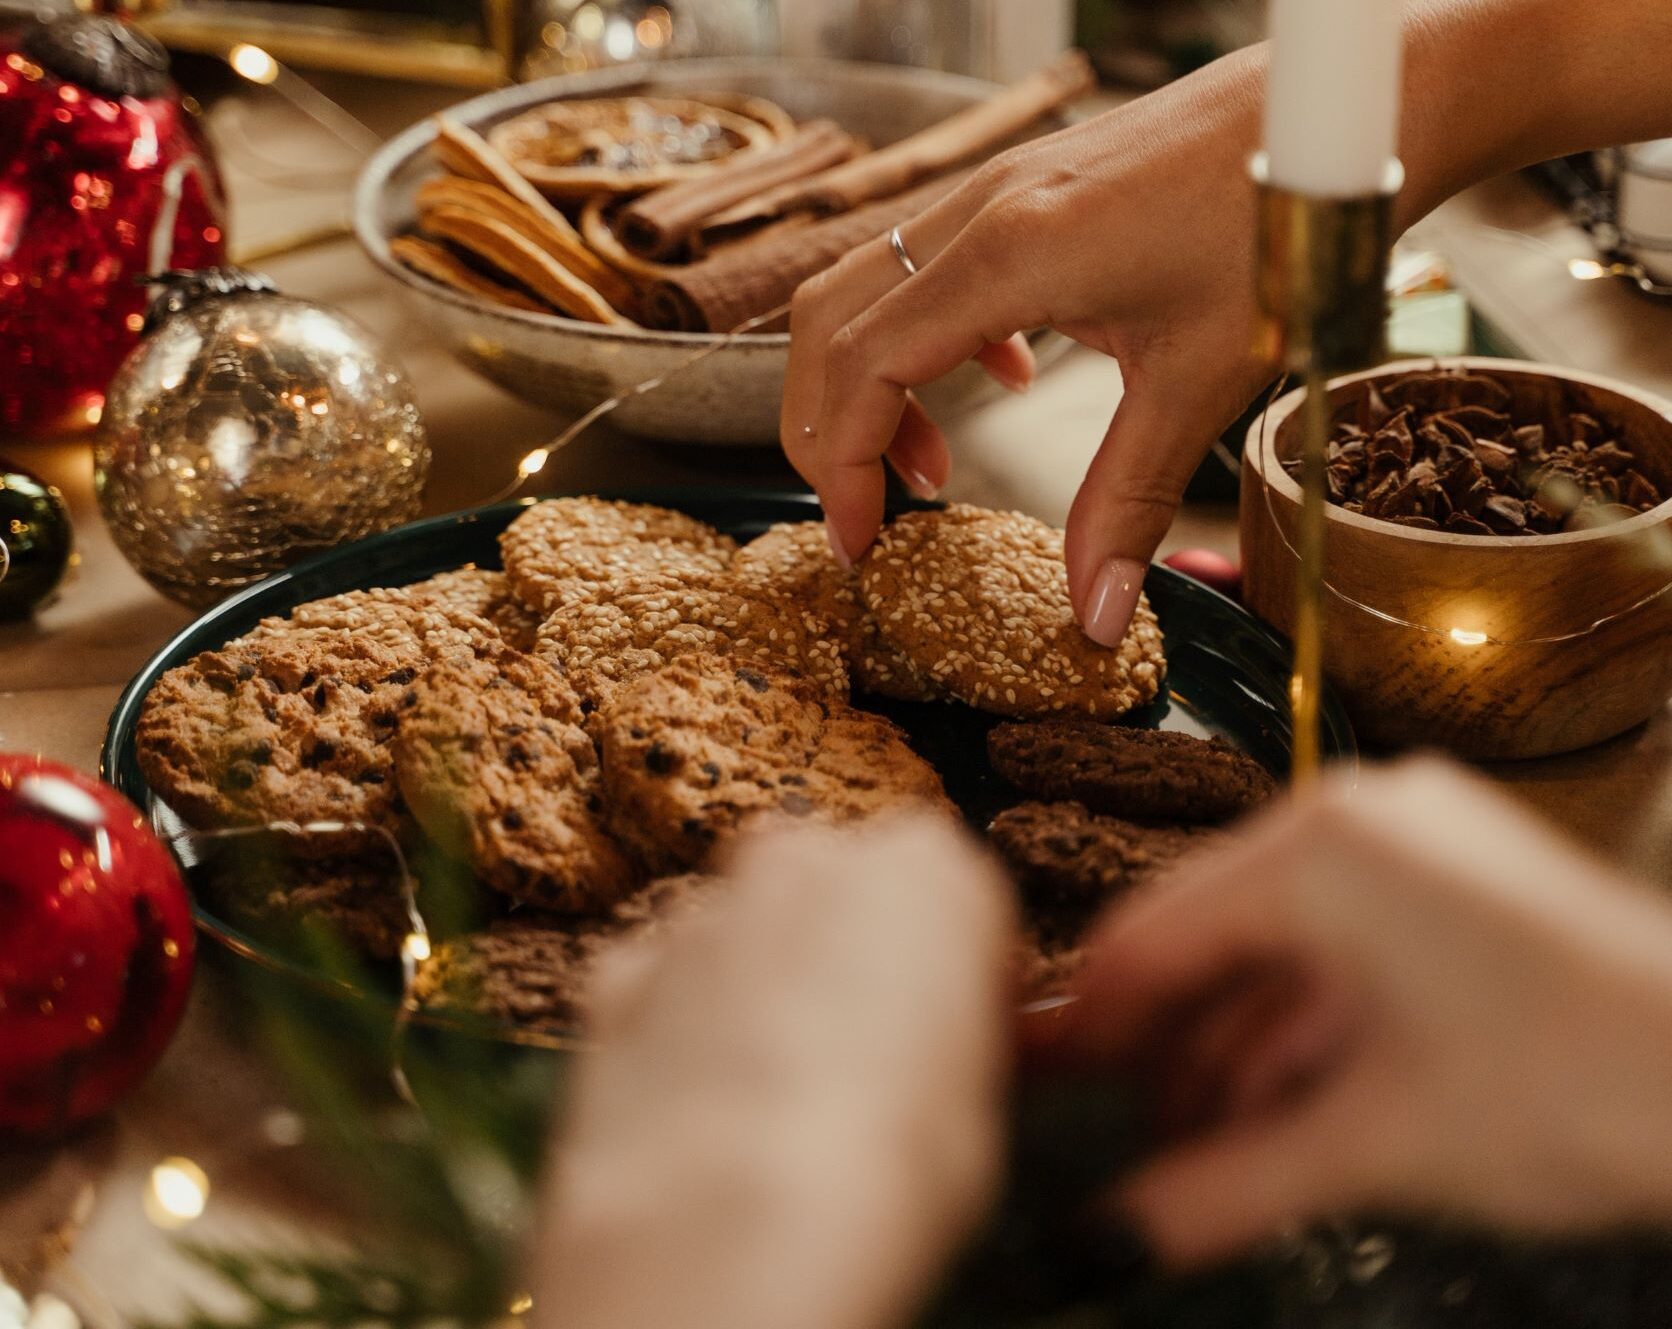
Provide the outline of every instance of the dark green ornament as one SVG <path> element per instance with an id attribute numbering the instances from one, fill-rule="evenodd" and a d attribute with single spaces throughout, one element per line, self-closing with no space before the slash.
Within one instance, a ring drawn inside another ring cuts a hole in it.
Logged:
<path id="1" fill-rule="evenodd" d="M 26 617 L 45 601 L 62 581 L 72 553 L 72 531 L 68 509 L 59 490 L 0 458 L 0 539 L 6 554 L 0 561 L 0 621 Z"/>

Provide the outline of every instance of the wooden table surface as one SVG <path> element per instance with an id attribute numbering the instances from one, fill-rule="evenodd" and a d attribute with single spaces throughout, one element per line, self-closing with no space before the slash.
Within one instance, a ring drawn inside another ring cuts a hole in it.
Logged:
<path id="1" fill-rule="evenodd" d="M 264 1073 L 234 999 L 212 975 L 200 984 L 184 1029 L 147 1085 L 107 1120 L 59 1148 L 0 1152 L 0 1273 L 57 1287 L 102 1325 L 134 1312 L 167 1312 L 195 1282 L 170 1254 L 167 1237 L 143 1218 L 141 1199 L 152 1165 L 170 1154 L 195 1158 L 215 1182 L 209 1206 L 191 1236 L 231 1242 L 310 1216 L 293 1117 Z M 120 558 L 97 515 L 85 442 L 7 445 L 6 454 L 61 486 L 71 503 L 80 561 L 59 598 L 30 623 L 0 628 L 0 750 L 40 752 L 92 771 L 112 703 L 125 682 L 190 615 L 153 592 Z M 1459 198 L 1420 228 L 1422 241 L 1451 258 L 1468 292 L 1515 341 L 1542 359 L 1613 373 L 1672 396 L 1672 310 L 1647 303 L 1615 283 L 1576 283 L 1564 273 L 1564 258 L 1585 252 L 1583 238 L 1521 181 L 1506 179 Z M 561 423 L 462 370 L 406 311 L 389 285 L 346 238 L 262 263 L 285 291 L 338 305 L 369 327 L 415 379 L 436 456 L 426 507 L 436 513 L 473 505 L 499 488 L 519 457 L 551 436 Z M 1075 349 L 1052 366 L 1029 397 L 996 399 L 951 423 L 958 466 L 948 497 L 1026 510 L 1059 523 L 1120 395 L 1119 369 L 1090 352 Z M 1491 770 L 1515 794 L 1611 856 L 1629 856 L 1672 880 L 1666 849 L 1672 818 L 1672 714 L 1585 754 Z M 217 107 L 234 208 L 232 234 L 248 246 L 340 219 L 355 159 L 265 91 Z M 601 428 L 554 459 L 542 483 L 555 492 L 647 484 L 791 485 L 795 477 L 772 453 L 729 454 L 646 445 Z M 332 88 L 383 135 L 455 98 L 433 89 L 339 83 Z M 1167 547 L 1204 546 L 1235 552 L 1234 511 L 1192 508 L 1183 513 Z M 74 1214 L 81 1222 L 71 1255 L 55 1259 L 50 1233 Z M 300 162 L 337 178 L 305 191 L 286 183 Z"/>

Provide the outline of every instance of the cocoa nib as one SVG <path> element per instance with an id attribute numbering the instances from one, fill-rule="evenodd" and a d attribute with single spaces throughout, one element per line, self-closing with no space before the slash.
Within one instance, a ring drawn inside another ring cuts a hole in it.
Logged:
<path id="1" fill-rule="evenodd" d="M 1350 511 L 1412 528 L 1471 535 L 1537 535 L 1587 528 L 1650 510 L 1667 500 L 1667 490 L 1648 475 L 1632 447 L 1592 413 L 1563 407 L 1559 397 L 1546 402 L 1519 400 L 1506 382 L 1490 374 L 1435 368 L 1369 384 L 1353 405 L 1339 408 L 1327 450 L 1328 500 Z M 1300 462 L 1283 462 L 1290 475 L 1299 478 Z"/>

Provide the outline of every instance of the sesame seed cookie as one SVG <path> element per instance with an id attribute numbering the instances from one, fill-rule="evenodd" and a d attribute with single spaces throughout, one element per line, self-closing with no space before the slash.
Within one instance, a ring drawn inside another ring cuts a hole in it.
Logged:
<path id="1" fill-rule="evenodd" d="M 766 584 L 810 606 L 830 624 L 857 689 L 898 700 L 927 702 L 945 699 L 943 694 L 914 663 L 882 639 L 875 618 L 862 600 L 857 573 L 842 568 L 832 553 L 826 528 L 819 521 L 777 525 L 739 551 L 732 568 L 738 576 Z"/>
<path id="2" fill-rule="evenodd" d="M 1156 698 L 1165 670 L 1160 629 L 1146 599 L 1141 599 L 1130 630 L 1118 649 L 1102 648 L 1086 638 L 1073 613 L 1063 559 L 1063 533 L 1025 515 L 954 505 L 940 511 L 907 514 L 885 529 L 860 569 L 864 595 L 884 637 L 940 686 L 975 708 L 1018 719 L 1072 713 L 1099 719 L 1113 718 Z"/>
<path id="3" fill-rule="evenodd" d="M 845 664 L 827 623 L 809 608 L 772 589 L 727 576 L 674 576 L 657 574 L 630 576 L 556 611 L 540 629 L 535 652 L 563 670 L 583 698 L 601 707 L 624 683 L 695 653 L 711 653 L 739 663 L 750 662 L 802 673 L 828 697 L 847 699 L 849 680 Z"/>
<path id="4" fill-rule="evenodd" d="M 390 744 L 402 714 L 415 700 L 412 686 L 420 671 L 409 650 L 396 650 L 369 635 L 319 630 L 253 637 L 201 655 L 163 675 L 147 698 L 137 729 L 139 763 L 152 789 L 191 826 L 202 828 L 258 826 L 276 822 L 344 821 L 395 829 L 400 809 Z M 353 837 L 321 837 L 322 853 L 347 853 Z"/>
<path id="5" fill-rule="evenodd" d="M 600 961 L 620 947 L 644 939 L 669 922 L 702 904 L 719 879 L 693 875 L 652 884 L 598 920 L 582 920 L 528 911 L 441 943 L 418 969 L 414 986 L 417 1002 L 428 1010 L 461 1013 L 555 1033 L 572 1031 L 584 1025 L 590 1009 L 594 974 Z"/>
<path id="6" fill-rule="evenodd" d="M 417 603 L 435 606 L 489 621 L 513 650 L 532 651 L 538 630 L 545 616 L 525 604 L 516 596 L 506 573 L 469 566 L 445 573 L 405 588 Z"/>
<path id="7" fill-rule="evenodd" d="M 559 672 L 537 658 L 503 649 L 497 656 L 468 661 L 440 661 L 418 678 L 394 744 L 395 770 L 400 790 L 418 822 L 443 850 L 469 863 L 487 885 L 528 905 L 574 912 L 606 909 L 631 889 L 635 873 L 601 825 L 598 755 L 582 727 L 580 702 Z"/>
<path id="8" fill-rule="evenodd" d="M 907 746 L 903 733 L 888 721 L 837 702 L 800 676 L 711 656 L 689 656 L 631 682 L 600 714 L 598 724 L 610 826 L 652 872 L 673 872 L 703 867 L 720 847 L 756 818 L 776 816 L 844 824 L 915 804 L 954 814 L 936 772 Z"/>
<path id="9" fill-rule="evenodd" d="M 564 498 L 538 503 L 516 519 L 500 537 L 504 567 L 519 598 L 532 608 L 549 614 L 574 598 L 583 598 L 594 585 L 645 574 L 719 573 L 726 570 L 736 549 L 735 542 L 702 522 L 681 513 L 659 507 L 589 498 Z"/>
<path id="10" fill-rule="evenodd" d="M 1094 813 L 1149 820 L 1213 823 L 1227 821 L 1269 798 L 1276 784 L 1264 767 L 1220 738 L 1204 739 L 1181 733 L 1115 727 L 1088 721 L 1049 721 L 1033 724 L 1004 724 L 988 735 L 988 753 L 996 772 L 1034 798 L 1053 802 L 1074 800 Z"/>
<path id="11" fill-rule="evenodd" d="M 286 616 L 263 619 L 241 642 L 314 640 L 328 650 L 332 641 L 371 641 L 399 654 L 408 664 L 421 664 L 438 655 L 457 654 L 467 658 L 500 645 L 500 634 L 491 622 L 450 604 L 422 596 L 407 586 L 348 592 L 299 605 Z"/>

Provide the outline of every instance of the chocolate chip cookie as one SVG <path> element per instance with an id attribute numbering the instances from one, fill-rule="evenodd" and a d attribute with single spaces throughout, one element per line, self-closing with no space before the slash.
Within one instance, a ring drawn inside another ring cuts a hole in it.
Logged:
<path id="1" fill-rule="evenodd" d="M 975 708 L 1020 719 L 1068 713 L 1101 719 L 1114 718 L 1156 698 L 1166 669 L 1159 628 L 1147 601 L 1141 599 L 1130 630 L 1118 648 L 1102 648 L 1085 637 L 1073 612 L 1063 559 L 1063 533 L 1033 518 L 956 504 L 940 511 L 907 514 L 885 529 L 860 568 L 863 593 L 884 638 L 940 686 Z"/>
<path id="2" fill-rule="evenodd" d="M 592 980 L 598 963 L 613 950 L 649 935 L 653 930 L 703 904 L 719 879 L 694 875 L 658 882 L 626 900 L 606 916 L 592 921 L 526 912 L 440 944 L 418 969 L 414 994 L 425 1009 L 461 1013 L 554 1033 L 572 1032 L 585 1024 L 590 1006 Z"/>
<path id="3" fill-rule="evenodd" d="M 1094 813 L 1146 820 L 1216 823 L 1227 821 L 1269 798 L 1276 782 L 1260 764 L 1219 738 L 1204 740 L 1186 734 L 1116 727 L 1087 721 L 1045 721 L 1037 724 L 1001 724 L 988 735 L 988 754 L 997 773 L 1032 797 L 1051 802 L 1078 801 Z"/>
<path id="4" fill-rule="evenodd" d="M 231 856 L 230 863 L 244 864 L 235 877 L 230 871 L 213 874 L 202 889 L 228 917 L 281 944 L 319 933 L 376 959 L 396 959 L 412 926 L 396 865 L 372 855 L 365 858 L 283 861 L 252 864 L 243 856 Z"/>
<path id="5" fill-rule="evenodd" d="M 147 699 L 136 730 L 139 762 L 151 789 L 192 826 L 203 828 L 257 826 L 275 822 L 348 822 L 395 829 L 400 808 L 390 742 L 402 715 L 417 699 L 412 687 L 420 671 L 409 650 L 396 650 L 368 635 L 322 631 L 256 636 L 203 655 L 163 675 Z M 341 855 L 357 842 L 375 843 L 377 835 L 322 837 L 319 853 Z"/>
<path id="6" fill-rule="evenodd" d="M 1018 881 L 1029 921 L 1047 942 L 1071 941 L 1104 904 L 1160 875 L 1190 851 L 1207 843 L 1220 832 L 1194 826 L 1146 826 L 1110 817 L 1095 816 L 1077 802 L 1023 804 L 998 816 L 989 829 L 989 838 Z"/>
<path id="7" fill-rule="evenodd" d="M 740 577 L 765 584 L 809 607 L 830 624 L 856 689 L 904 701 L 936 701 L 945 696 L 914 663 L 882 639 L 875 619 L 863 601 L 857 573 L 842 568 L 832 553 L 826 529 L 819 521 L 777 525 L 738 552 L 733 568 Z"/>
<path id="8" fill-rule="evenodd" d="M 725 572 L 735 551 L 736 543 L 693 517 L 660 507 L 588 498 L 564 498 L 539 503 L 517 518 L 499 538 L 505 570 L 520 599 L 534 610 L 550 613 L 598 585 L 645 574 L 708 574 Z"/>
<path id="9" fill-rule="evenodd" d="M 888 721 L 835 702 L 805 678 L 712 656 L 691 656 L 630 682 L 600 714 L 598 727 L 611 827 L 653 872 L 673 872 L 700 867 L 752 820 L 773 816 L 841 824 L 916 805 L 951 810 L 937 774 L 907 746 L 903 734 Z"/>
<path id="10" fill-rule="evenodd" d="M 486 884 L 517 900 L 539 907 L 575 912 L 604 910 L 628 893 L 635 877 L 629 863 L 602 827 L 598 755 L 583 728 L 580 702 L 560 673 L 540 659 L 503 649 L 496 655 L 468 661 L 439 661 L 418 678 L 393 746 L 399 789 L 422 827 L 442 849 L 467 862 Z"/>
<path id="11" fill-rule="evenodd" d="M 828 697 L 847 699 L 849 676 L 828 625 L 811 609 L 772 589 L 726 575 L 648 575 L 622 576 L 615 584 L 557 610 L 540 629 L 536 653 L 561 668 L 585 700 L 603 706 L 620 686 L 686 656 L 704 652 L 802 674 Z"/>

